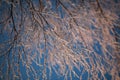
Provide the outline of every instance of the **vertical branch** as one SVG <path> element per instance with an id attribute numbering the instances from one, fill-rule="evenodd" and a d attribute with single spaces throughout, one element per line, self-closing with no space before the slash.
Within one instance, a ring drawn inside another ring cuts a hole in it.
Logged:
<path id="1" fill-rule="evenodd" d="M 42 0 L 39 0 L 39 4 L 40 6 L 39 10 L 41 13 L 44 8 L 44 6 Z"/>
<path id="2" fill-rule="evenodd" d="M 103 10 L 99 2 L 99 0 L 96 0 L 98 7 L 99 8 L 102 15 L 104 14 L 103 11 Z"/>
<path id="3" fill-rule="evenodd" d="M 8 62 L 7 60 L 8 64 L 7 68 L 8 67 L 7 77 L 9 77 L 6 79 L 10 80 L 10 74 L 11 70 L 10 57 L 11 50 L 10 49 L 8 56 L 7 54 L 7 58 Z"/>
<path id="4" fill-rule="evenodd" d="M 15 31 L 15 35 L 19 34 L 18 33 L 15 25 L 14 18 L 13 8 L 13 4 L 11 4 L 11 15 L 13 26 L 13 30 Z M 12 1 L 13 3 L 13 0 Z M 15 37 L 16 39 L 16 36 Z"/>

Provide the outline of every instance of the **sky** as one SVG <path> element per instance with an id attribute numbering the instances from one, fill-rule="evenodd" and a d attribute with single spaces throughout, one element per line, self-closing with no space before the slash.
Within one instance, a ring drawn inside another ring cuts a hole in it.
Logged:
<path id="1" fill-rule="evenodd" d="M 4 25 L 0 23 L 0 44 L 3 44 L 2 48 L 0 45 L 0 67 L 1 67 L 3 63 L 5 63 L 4 68 L 0 68 L 0 76 L 0 80 L 4 80 L 4 79 L 9 76 L 8 75 L 5 78 L 6 71 L 7 73 L 7 68 L 6 68 L 13 55 L 15 53 L 15 55 L 19 56 L 19 53 L 16 53 L 19 52 L 19 48 L 21 50 L 25 47 L 23 46 L 18 47 L 14 47 L 12 48 L 16 51 L 15 52 L 13 51 L 11 50 L 9 53 L 9 57 L 7 56 L 3 56 L 1 57 L 10 44 L 9 43 L 7 44 L 3 43 L 3 42 L 8 40 L 11 39 L 12 36 L 8 35 L 11 33 L 7 32 L 7 29 L 4 30 L 3 29 L 4 27 Z M 17 60 L 15 56 L 14 59 L 15 60 L 19 62 L 19 64 L 21 75 L 23 79 L 21 80 L 27 80 L 29 78 L 31 80 L 32 80 L 36 77 L 39 79 L 37 80 L 43 80 L 42 77 L 43 74 L 42 74 L 44 67 L 44 66 L 39 67 L 39 65 L 38 65 L 33 61 L 29 64 L 33 67 L 27 67 L 31 69 L 31 71 L 26 71 L 29 70 L 25 68 L 28 68 L 24 65 L 27 63 L 23 63 L 25 59 L 26 60 L 27 59 L 25 55 L 24 56 L 24 52 L 21 52 L 21 57 L 23 58 L 23 62 L 22 60 L 18 61 L 18 57 L 17 56 Z M 53 73 L 49 74 L 50 72 L 49 67 L 46 68 L 46 72 L 47 80 L 63 80 L 65 79 L 65 75 L 59 75 L 61 74 L 57 75 L 58 74 L 54 71 L 56 70 L 54 69 L 59 70 L 59 66 L 57 65 L 56 64 L 54 68 L 52 68 L 52 72 Z M 59 15 L 60 18 L 63 19 L 65 18 L 65 11 L 64 11 L 62 6 L 56 6 L 56 0 L 50 0 L 52 5 L 51 9 L 53 12 L 58 11 Z M 81 80 L 88 80 L 88 76 L 92 76 L 86 71 L 82 74 L 80 74 L 84 71 L 84 67 L 81 66 L 80 68 L 80 72 L 76 67 L 73 67 L 75 72 L 78 74 L 76 75 L 82 75 Z M 82 48 L 83 48 L 83 44 L 79 41 L 78 41 L 72 46 L 72 50 L 77 54 L 79 54 Z M 96 43 L 94 43 L 94 47 L 93 45 L 94 50 L 98 55 L 102 56 L 103 54 L 102 47 L 99 42 L 100 41 L 96 41 Z M 5 10 L 4 11 L 5 7 L 7 9 L 6 7 L 11 7 L 9 6 L 5 6 L 7 5 L 5 1 L 4 0 L 0 6 L 0 22 L 4 20 L 4 17 L 2 16 Z M 104 75 L 107 80 L 112 80 L 112 75 L 108 73 L 107 71 L 105 75 L 104 73 Z M 44 60 L 45 55 L 42 55 L 42 57 L 39 64 L 44 65 L 45 59 Z M 37 53 L 37 56 L 39 56 L 39 52 L 37 52 L 36 48 L 32 50 L 31 51 L 31 55 L 34 55 L 34 53 Z M 71 76 L 72 74 L 72 80 L 79 80 L 79 78 L 77 78 L 72 72 Z M 97 73 L 101 80 L 104 80 L 106 79 L 103 79 L 102 74 L 100 71 L 99 73 Z M 120 34 L 120 28 L 115 28 L 115 31 L 118 33 L 116 34 Z M 79 0 L 72 0 L 72 2 L 77 4 L 78 3 L 77 1 Z M 42 49 L 46 46 L 43 44 L 41 44 L 40 47 Z M 44 54 L 48 54 L 49 52 L 47 49 L 44 53 Z M 67 80 L 70 80 L 71 79 L 68 74 L 67 76 Z M 34 1 L 34 4 L 38 5 L 38 2 L 36 1 Z M 12 24 L 11 24 L 8 26 L 4 28 L 7 28 L 12 26 Z M 117 0 L 113 0 L 117 3 L 120 1 Z M 11 76 L 12 78 L 12 73 L 9 73 L 10 78 Z M 47 4 L 45 0 L 42 1 L 44 1 L 44 5 Z M 91 25 L 92 29 L 94 29 L 94 25 Z M 37 73 L 37 76 L 35 76 L 34 75 L 32 74 Z M 89 59 L 85 60 L 89 63 Z M 95 58 L 92 60 L 96 60 L 96 57 L 92 57 Z M 48 28 L 48 26 L 46 26 L 46 31 Z M 118 39 L 118 42 L 120 42 L 120 39 Z M 15 41 L 15 44 L 17 44 L 17 41 Z M 17 70 L 17 67 L 15 67 L 15 70 Z M 119 78 L 120 76 L 120 71 L 119 73 Z M 17 22 L 17 19 L 14 20 Z M 56 11 L 56 7 L 58 7 L 57 9 Z M 36 60 L 38 60 L 37 58 L 36 56 Z M 12 63 L 11 61 L 11 65 L 13 65 Z M 16 78 L 16 80 L 20 80 L 18 79 Z M 13 34 L 12 34 L 10 35 L 15 35 Z M 47 63 L 46 67 L 48 65 Z M 10 70 L 11 72 L 13 71 L 11 70 Z M 68 72 L 69 74 L 69 69 Z M 119 13 L 118 15 L 120 15 Z M 3 30 L 3 32 L 1 31 Z M 16 71 L 15 73 L 17 73 Z M 2 77 L 3 75 L 3 79 Z M 29 54 L 29 51 L 28 52 Z M 27 72 L 29 73 L 26 73 Z"/>

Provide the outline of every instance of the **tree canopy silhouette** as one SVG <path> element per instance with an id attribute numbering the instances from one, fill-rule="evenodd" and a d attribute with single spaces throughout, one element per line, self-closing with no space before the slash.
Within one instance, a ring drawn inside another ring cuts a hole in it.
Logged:
<path id="1" fill-rule="evenodd" d="M 17 79 L 24 80 L 26 79 L 31 80 L 53 80 L 52 75 L 54 73 L 58 75 L 55 79 L 59 80 L 62 76 L 65 80 L 71 80 L 75 78 L 80 80 L 84 80 L 84 75 L 86 80 L 104 80 L 108 79 L 108 77 L 112 80 L 119 80 L 120 78 L 120 20 L 120 0 L 0 0 L 0 79 L 5 80 L 19 80 Z"/>

